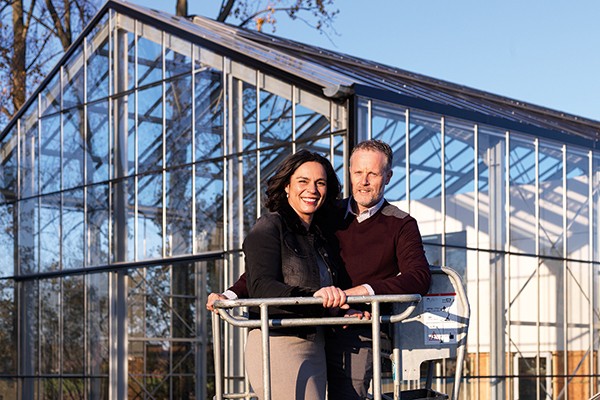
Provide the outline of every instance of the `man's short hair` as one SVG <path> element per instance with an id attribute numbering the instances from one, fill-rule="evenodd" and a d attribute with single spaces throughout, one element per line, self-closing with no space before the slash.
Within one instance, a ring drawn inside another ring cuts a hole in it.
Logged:
<path id="1" fill-rule="evenodd" d="M 351 158 L 354 153 L 359 150 L 365 150 L 379 152 L 383 153 L 387 159 L 386 170 L 390 170 L 392 168 L 393 158 L 393 152 L 390 146 L 386 143 L 380 140 L 374 139 L 366 140 L 359 143 L 353 148 L 350 157 Z"/>

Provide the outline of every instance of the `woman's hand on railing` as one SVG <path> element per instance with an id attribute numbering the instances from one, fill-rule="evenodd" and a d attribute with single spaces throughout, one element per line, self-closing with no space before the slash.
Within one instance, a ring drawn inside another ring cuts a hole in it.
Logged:
<path id="1" fill-rule="evenodd" d="M 321 298 L 323 302 L 323 307 L 328 308 L 336 308 L 347 309 L 350 307 L 346 302 L 346 296 L 345 292 L 341 289 L 332 285 L 327 287 L 322 287 L 312 295 L 314 296 L 312 297 Z"/>
<path id="2" fill-rule="evenodd" d="M 218 314 L 218 310 L 214 308 L 214 302 L 218 300 L 227 300 L 227 297 L 222 294 L 216 293 L 210 293 L 207 299 L 206 308 L 207 310 L 212 311 Z"/>

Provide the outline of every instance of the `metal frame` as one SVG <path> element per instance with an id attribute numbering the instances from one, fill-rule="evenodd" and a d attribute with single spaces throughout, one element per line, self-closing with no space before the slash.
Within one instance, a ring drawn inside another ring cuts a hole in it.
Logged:
<path id="1" fill-rule="evenodd" d="M 214 306 L 218 313 L 213 313 L 213 343 L 215 366 L 215 400 L 221 400 L 225 398 L 238 398 L 237 394 L 231 395 L 223 393 L 223 380 L 221 360 L 221 332 L 219 316 L 228 323 L 239 328 L 261 328 L 264 380 L 265 400 L 271 400 L 270 384 L 271 380 L 270 365 L 269 328 L 278 327 L 289 327 L 323 325 L 344 325 L 371 324 L 373 335 L 373 396 L 375 400 L 380 400 L 382 396 L 381 389 L 381 354 L 380 331 L 381 323 L 390 323 L 394 324 L 404 320 L 412 314 L 421 298 L 417 293 L 408 295 L 349 296 L 347 300 L 349 304 L 365 303 L 371 305 L 371 320 L 340 317 L 306 318 L 269 319 L 268 312 L 268 306 L 318 305 L 323 303 L 320 298 L 302 297 L 280 298 L 264 298 L 237 300 L 220 300 L 215 302 Z M 260 320 L 253 320 L 243 317 L 235 316 L 227 312 L 229 308 L 252 307 L 260 307 Z M 402 303 L 407 304 L 405 310 L 397 314 L 389 315 L 380 315 L 380 303 Z"/>

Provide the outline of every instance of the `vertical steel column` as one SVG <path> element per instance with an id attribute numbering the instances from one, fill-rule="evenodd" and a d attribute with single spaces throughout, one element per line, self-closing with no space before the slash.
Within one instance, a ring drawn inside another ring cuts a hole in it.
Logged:
<path id="1" fill-rule="evenodd" d="M 111 332 L 110 369 L 114 372 L 111 376 L 113 380 L 110 384 L 111 390 L 111 399 L 127 399 L 128 373 L 127 278 L 127 271 L 118 271 L 114 277 L 112 284 L 114 289 L 111 293 L 111 314 L 115 323 Z M 127 96 L 118 96 L 127 90 L 127 32 L 117 30 L 115 39 L 114 60 L 116 95 L 113 115 L 115 130 L 114 147 L 115 178 L 121 178 L 127 175 L 128 123 L 128 107 Z M 114 217 L 115 237 L 113 252 L 114 260 L 118 262 L 126 260 L 128 247 L 127 238 L 127 211 L 128 191 L 127 182 L 123 180 L 114 184 L 114 203 L 112 204 Z"/>
<path id="2" fill-rule="evenodd" d="M 441 190 L 440 200 L 441 202 L 440 206 L 441 210 L 441 223 L 442 227 L 441 232 L 441 265 L 446 265 L 446 197 L 445 152 L 445 117 L 441 115 L 440 122 L 440 144 L 441 148 L 440 155 L 441 160 L 440 168 L 441 180 L 440 184 Z"/>
<path id="3" fill-rule="evenodd" d="M 372 346 L 373 368 L 373 396 L 374 400 L 381 400 L 382 393 L 381 380 L 381 359 L 380 320 L 380 305 L 378 301 L 374 301 L 371 303 L 372 313 Z"/>
<path id="4" fill-rule="evenodd" d="M 508 237 L 506 230 L 506 218 L 505 207 L 508 208 L 506 196 L 508 189 L 509 182 L 507 178 L 508 172 L 507 151 L 509 144 L 508 132 L 505 136 L 506 143 L 499 141 L 488 149 L 489 167 L 489 188 L 490 204 L 489 229 L 490 243 L 494 252 L 490 261 L 490 285 L 489 292 L 491 297 L 490 306 L 490 373 L 492 377 L 490 385 L 490 399 L 504 399 L 506 390 L 505 369 L 506 365 L 505 342 L 505 273 L 504 258 L 505 238 Z"/>
<path id="5" fill-rule="evenodd" d="M 262 347 L 262 358 L 263 378 L 264 400 L 271 400 L 270 354 L 269 332 L 268 317 L 268 306 L 265 304 L 261 304 L 260 307 L 261 331 Z"/>
<path id="6" fill-rule="evenodd" d="M 569 268 L 567 260 L 567 208 L 566 204 L 567 198 L 567 179 L 566 168 L 567 164 L 566 155 L 567 149 L 565 144 L 563 144 L 562 149 L 562 225 L 563 245 L 562 249 L 563 269 L 564 278 L 563 279 L 563 333 L 564 358 L 563 369 L 565 377 L 565 384 L 564 399 L 569 400 L 569 394 L 568 390 L 570 378 L 568 378 L 569 374 L 568 329 L 569 314 L 568 303 L 569 294 L 568 289 L 568 270 Z"/>
<path id="7" fill-rule="evenodd" d="M 594 289 L 595 271 L 595 267 L 592 262 L 589 267 L 588 284 L 589 298 L 588 296 L 589 306 L 588 312 L 589 336 L 589 364 L 588 364 L 590 375 L 594 370 L 594 357 L 595 353 L 594 348 L 594 338 L 595 334 L 594 325 L 594 307 L 596 298 Z M 593 197 L 593 153 L 590 149 L 588 152 L 588 208 L 588 259 L 593 262 L 593 212 L 594 208 Z M 598 379 L 589 379 L 589 387 L 590 395 L 596 393 L 596 388 L 594 383 Z"/>
<path id="8" fill-rule="evenodd" d="M 476 123 L 474 127 L 474 211 L 475 252 L 476 260 L 474 267 L 475 267 L 475 304 L 478 304 L 475 319 L 477 323 L 475 350 L 475 375 L 481 375 L 480 367 L 481 369 L 480 360 L 481 354 L 480 350 L 481 334 L 481 316 L 479 303 L 480 297 L 480 266 L 479 259 L 480 255 L 479 250 L 480 248 L 479 199 L 479 127 Z M 475 381 L 476 393 L 480 393 L 481 380 L 477 378 Z"/>
<path id="9" fill-rule="evenodd" d="M 540 399 L 540 387 L 541 383 L 540 374 L 541 334 L 541 325 L 540 321 L 541 317 L 541 292 L 540 288 L 541 284 L 541 277 L 540 270 L 541 266 L 540 237 L 540 181 L 539 177 L 540 173 L 539 162 L 539 139 L 535 138 L 534 144 L 535 158 L 535 226 L 535 248 L 536 260 L 537 304 L 537 309 L 536 328 L 537 334 L 536 357 L 536 399 Z"/>

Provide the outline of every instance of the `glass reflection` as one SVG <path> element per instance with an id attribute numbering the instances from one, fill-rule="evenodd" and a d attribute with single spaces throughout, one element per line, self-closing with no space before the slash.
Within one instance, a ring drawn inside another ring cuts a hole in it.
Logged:
<path id="1" fill-rule="evenodd" d="M 260 138 L 260 146 L 263 147 L 284 145 L 291 142 L 293 129 L 292 120 L 292 109 L 293 105 L 291 101 L 287 99 L 266 91 L 260 91 L 260 129 L 261 133 Z"/>
<path id="2" fill-rule="evenodd" d="M 199 252 L 217 250 L 222 250 L 225 248 L 223 234 L 223 212 L 224 170 L 222 161 L 200 163 L 196 165 L 196 175 L 195 179 L 196 191 L 196 199 L 195 203 L 196 211 L 196 227 L 195 252 Z"/>
<path id="3" fill-rule="evenodd" d="M 70 110 L 63 114 L 63 189 L 67 189 L 83 185 L 84 181 L 84 132 L 84 110 L 79 108 Z"/>
<path id="4" fill-rule="evenodd" d="M 165 195 L 166 223 L 165 230 L 166 238 L 166 255 L 171 256 L 176 255 L 191 254 L 192 250 L 192 172 L 191 167 L 184 167 L 184 168 L 169 170 L 166 173 L 166 191 Z"/>
<path id="5" fill-rule="evenodd" d="M 0 263 L 0 277 L 7 277 L 16 275 L 15 264 L 15 234 L 17 231 L 16 216 L 15 212 L 16 208 L 14 203 L 0 203 L 0 226 L 3 227 L 0 231 L 0 254 L 2 254 L 2 263 Z"/>
<path id="6" fill-rule="evenodd" d="M 223 142 L 223 108 L 224 96 L 222 84 L 222 72 L 207 68 L 199 71 L 194 77 L 195 89 L 195 97 L 194 101 L 195 113 L 195 132 L 196 136 L 195 141 L 195 156 L 198 161 L 209 158 L 222 156 L 224 143 Z"/>
<path id="7" fill-rule="evenodd" d="M 78 189 L 63 193 L 62 224 L 61 232 L 62 236 L 62 269 L 76 269 L 84 267 L 85 242 L 84 227 L 85 214 L 84 213 L 84 189 Z"/>
<path id="8" fill-rule="evenodd" d="M 85 367 L 84 340 L 86 336 L 84 333 L 85 325 L 81 323 L 85 313 L 84 277 L 80 275 L 78 276 L 69 276 L 62 279 L 62 315 L 63 333 L 62 341 L 63 345 L 62 358 L 62 373 L 82 374 L 85 373 Z M 77 393 L 77 389 L 83 389 L 75 386 L 66 391 L 68 393 Z"/>
<path id="9" fill-rule="evenodd" d="M 139 24 L 142 35 L 138 37 L 137 44 L 138 57 L 137 61 L 138 69 L 138 86 L 149 84 L 162 80 L 162 60 L 161 31 L 146 25 Z"/>
<path id="10" fill-rule="evenodd" d="M 60 179 L 56 178 L 61 169 L 61 130 L 60 115 L 55 115 L 41 119 L 40 140 L 40 179 L 41 193 L 48 193 L 60 190 Z"/>
<path id="11" fill-rule="evenodd" d="M 108 31 L 105 24 L 105 29 L 99 30 L 95 36 L 87 40 L 88 49 L 87 50 L 89 55 L 86 66 L 87 66 L 87 101 L 91 102 L 108 96 L 109 92 L 109 65 L 110 59 L 109 54 L 109 42 Z"/>
<path id="12" fill-rule="evenodd" d="M 159 257 L 162 255 L 163 243 L 163 225 L 162 221 L 163 201 L 162 174 L 154 174 L 138 178 L 138 197 L 137 234 L 137 255 L 138 259 L 146 259 Z"/>
<path id="13" fill-rule="evenodd" d="M 137 150 L 138 148 L 138 171 L 142 173 L 162 168 L 163 159 L 162 158 L 163 146 L 162 135 L 163 125 L 162 90 L 162 86 L 159 85 L 140 91 L 138 97 L 138 113 L 137 115 L 138 127 L 137 131 L 138 135 Z"/>
<path id="14" fill-rule="evenodd" d="M 91 104 L 88 107 L 88 118 L 87 122 L 88 126 L 88 131 L 86 141 L 86 165 L 87 171 L 86 184 L 95 183 L 105 181 L 109 179 L 109 157 L 110 153 L 109 120 L 109 103 L 104 101 Z"/>
<path id="15" fill-rule="evenodd" d="M 61 209 L 61 198 L 60 194 L 54 194 L 45 196 L 40 198 L 40 225 L 39 238 L 40 242 L 39 246 L 40 252 L 40 271 L 43 272 L 55 271 L 60 269 L 60 255 L 61 221 L 60 217 Z"/>
<path id="16" fill-rule="evenodd" d="M 165 162 L 166 166 L 171 167 L 178 166 L 192 162 L 192 119 L 191 76 L 187 76 L 182 78 L 171 81 L 166 84 L 165 104 L 166 108 L 165 146 L 166 158 Z"/>

